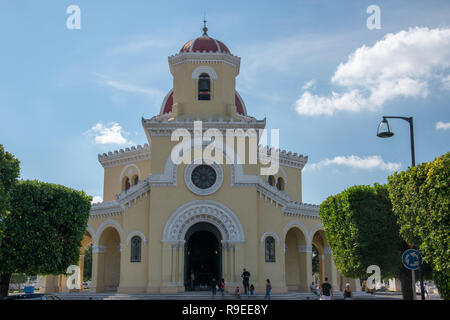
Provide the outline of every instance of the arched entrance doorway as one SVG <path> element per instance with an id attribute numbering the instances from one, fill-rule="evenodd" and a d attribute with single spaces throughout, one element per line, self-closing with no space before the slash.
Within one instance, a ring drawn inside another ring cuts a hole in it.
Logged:
<path id="1" fill-rule="evenodd" d="M 108 227 L 103 230 L 98 241 L 98 247 L 97 251 L 98 255 L 97 268 L 97 292 L 116 292 L 120 282 L 120 257 L 121 253 L 120 246 L 120 236 L 117 230 L 113 227 Z"/>
<path id="2" fill-rule="evenodd" d="M 221 244 L 221 235 L 218 229 L 212 224 L 204 222 L 200 222 L 190 227 L 186 233 L 185 240 L 185 282 L 187 291 L 202 290 L 208 290 L 212 279 L 214 278 L 218 281 L 222 277 Z"/>
<path id="3" fill-rule="evenodd" d="M 286 232 L 285 243 L 285 279 L 288 290 L 293 291 L 307 291 L 309 287 L 308 280 L 308 272 L 310 272 L 308 265 L 306 248 L 307 242 L 306 238 L 301 229 L 293 227 Z"/>

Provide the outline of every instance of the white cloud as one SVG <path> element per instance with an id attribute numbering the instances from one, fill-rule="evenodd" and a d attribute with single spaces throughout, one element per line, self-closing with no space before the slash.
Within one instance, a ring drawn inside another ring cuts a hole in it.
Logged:
<path id="1" fill-rule="evenodd" d="M 91 202 L 91 204 L 98 203 L 99 203 L 103 202 L 102 197 L 98 196 L 94 196 Z"/>
<path id="2" fill-rule="evenodd" d="M 307 82 L 306 82 L 304 86 L 302 87 L 302 91 L 303 91 L 307 90 L 315 85 L 315 80 L 311 80 Z"/>
<path id="3" fill-rule="evenodd" d="M 100 121 L 89 130 L 85 133 L 89 136 L 93 136 L 94 138 L 93 142 L 96 144 L 114 144 L 118 145 L 133 144 L 132 142 L 127 140 L 123 135 L 127 135 L 128 133 L 124 131 L 121 126 L 117 123 L 111 123 L 109 127 L 105 126 Z"/>
<path id="4" fill-rule="evenodd" d="M 450 75 L 446 77 L 443 77 L 441 80 L 441 81 L 443 85 L 444 88 L 448 90 L 450 90 Z"/>
<path id="5" fill-rule="evenodd" d="M 305 169 L 308 171 L 313 170 L 320 169 L 324 167 L 336 165 L 341 166 L 345 166 L 357 169 L 368 170 L 379 169 L 377 170 L 394 171 L 401 169 L 401 163 L 386 162 L 378 155 L 369 156 L 365 157 L 360 157 L 353 155 L 348 156 L 337 156 L 332 159 L 326 159 L 316 163 L 306 165 Z"/>
<path id="6" fill-rule="evenodd" d="M 116 89 L 123 92 L 143 94 L 161 100 L 164 98 L 165 94 L 161 91 L 157 89 L 144 87 L 129 83 L 120 81 L 112 80 L 106 76 L 102 75 L 103 74 L 93 73 L 99 80 L 100 84 Z"/>
<path id="7" fill-rule="evenodd" d="M 436 123 L 436 129 L 439 130 L 450 130 L 450 122 L 444 122 L 440 121 Z"/>
<path id="8" fill-rule="evenodd" d="M 365 46 L 360 47 L 350 55 L 346 63 L 340 64 L 331 80 L 333 84 L 340 86 L 344 89 L 344 93 L 334 93 L 329 97 L 325 97 L 314 95 L 307 91 L 303 93 L 296 102 L 297 112 L 304 115 L 332 115 L 335 111 L 342 110 L 357 112 L 364 109 L 375 110 L 382 108 L 386 102 L 400 97 L 427 97 L 429 93 L 428 85 L 429 80 L 439 77 L 445 86 L 448 82 L 450 88 L 450 76 L 441 76 L 449 71 L 450 63 L 450 29 L 441 28 L 435 29 L 422 28 L 416 27 L 393 34 L 387 34 L 384 39 L 377 42 L 371 47 Z M 343 107 L 343 102 L 351 104 Z"/>

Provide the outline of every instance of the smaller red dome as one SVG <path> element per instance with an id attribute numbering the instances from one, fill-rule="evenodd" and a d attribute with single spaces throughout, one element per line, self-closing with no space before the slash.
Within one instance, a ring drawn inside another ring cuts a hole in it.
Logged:
<path id="1" fill-rule="evenodd" d="M 181 47 L 180 53 L 189 52 L 209 52 L 222 53 L 226 53 L 230 54 L 230 51 L 226 45 L 222 42 L 218 40 L 212 38 L 206 35 L 200 37 L 189 41 Z"/>

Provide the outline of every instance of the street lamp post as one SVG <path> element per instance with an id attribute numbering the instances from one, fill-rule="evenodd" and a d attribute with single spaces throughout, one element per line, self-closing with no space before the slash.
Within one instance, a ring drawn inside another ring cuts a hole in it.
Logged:
<path id="1" fill-rule="evenodd" d="M 389 123 L 386 119 L 400 119 L 404 120 L 408 122 L 410 127 L 410 132 L 411 154 L 411 160 L 413 168 L 415 165 L 415 157 L 414 140 L 413 121 L 413 117 L 388 116 L 383 116 L 382 120 L 378 127 L 377 136 L 381 138 L 388 138 L 393 136 L 395 134 L 391 130 Z M 419 273 L 421 293 L 421 300 L 425 300 L 423 280 L 422 263 L 420 260 L 419 269 Z M 413 287 L 413 297 L 415 300 L 415 290 L 414 271 L 412 271 Z"/>

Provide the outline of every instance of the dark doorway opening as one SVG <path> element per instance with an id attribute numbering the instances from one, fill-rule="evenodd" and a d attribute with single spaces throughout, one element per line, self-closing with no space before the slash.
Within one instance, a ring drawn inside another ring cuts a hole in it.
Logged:
<path id="1" fill-rule="evenodd" d="M 189 229 L 186 234 L 185 257 L 185 275 L 186 291 L 210 290 L 210 283 L 214 277 L 218 282 L 221 277 L 221 250 L 220 241 L 221 237 L 219 232 L 216 227 L 208 223 L 197 223 Z"/>

